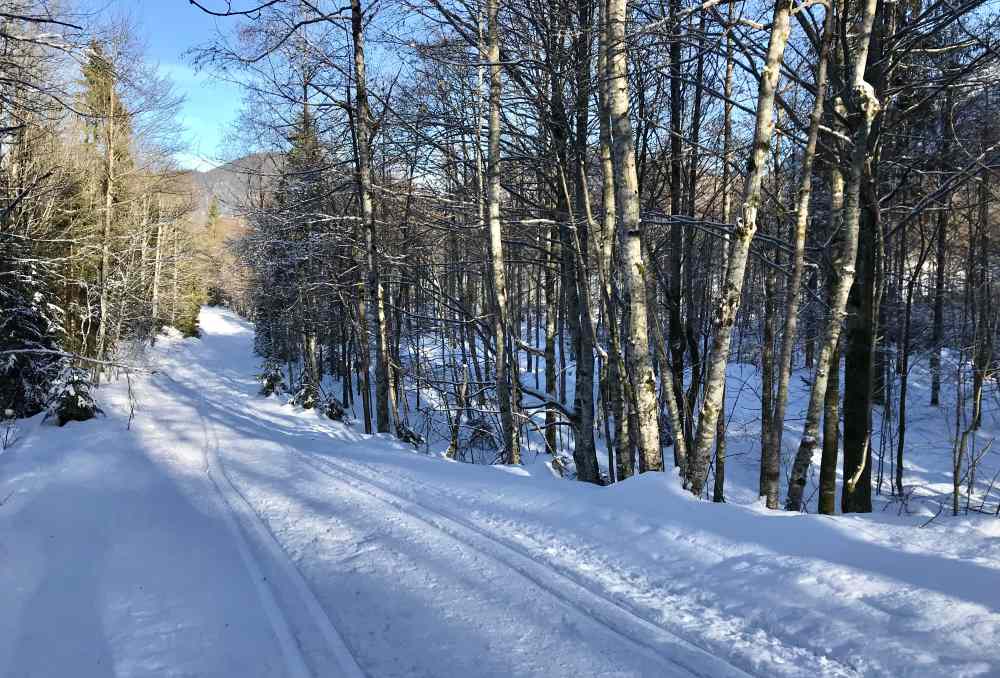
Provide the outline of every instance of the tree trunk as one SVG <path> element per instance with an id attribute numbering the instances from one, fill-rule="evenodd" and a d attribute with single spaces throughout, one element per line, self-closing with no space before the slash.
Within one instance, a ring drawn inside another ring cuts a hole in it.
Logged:
<path id="1" fill-rule="evenodd" d="M 684 243 L 683 225 L 679 218 L 682 214 L 682 184 L 683 166 L 682 127 L 683 105 L 681 98 L 681 29 L 678 17 L 680 13 L 680 0 L 670 0 L 669 8 L 671 25 L 670 54 L 670 201 L 671 223 L 670 227 L 669 316 L 669 335 L 670 357 L 669 366 L 673 381 L 673 390 L 677 397 L 684 397 L 684 360 L 685 338 L 682 316 L 682 266 Z M 685 435 L 684 417 L 687 407 L 684 402 L 679 402 L 682 419 L 682 428 L 674 431 L 674 438 Z M 661 379 L 666 379 L 668 364 L 664 364 Z"/>
<path id="2" fill-rule="evenodd" d="M 801 510 L 806 474 L 816 448 L 823 400 L 826 396 L 829 373 L 833 364 L 850 293 L 854 280 L 859 246 L 860 194 L 868 151 L 868 137 L 872 124 L 880 109 L 880 105 L 871 87 L 864 79 L 868 48 L 878 0 L 865 0 L 864 12 L 853 56 L 852 73 L 850 83 L 852 90 L 851 109 L 848 119 L 852 129 L 849 170 L 843 197 L 843 208 L 839 213 L 834 209 L 831 216 L 835 221 L 830 232 L 842 231 L 843 244 L 834 266 L 836 280 L 830 301 L 830 309 L 811 390 L 805 425 L 790 477 L 786 505 L 787 510 Z M 840 173 L 835 170 L 832 205 L 839 203 Z M 844 107 L 838 101 L 838 110 Z M 842 226 L 836 221 L 842 219 Z"/>
<path id="3" fill-rule="evenodd" d="M 695 496 L 700 496 L 708 473 L 709 460 L 717 428 L 717 419 L 721 405 L 733 326 L 740 303 L 743 282 L 751 243 L 757 228 L 757 215 L 761 199 L 762 181 L 766 168 L 765 162 L 773 131 L 774 124 L 772 120 L 780 67 L 790 31 L 789 19 L 791 8 L 791 0 L 778 0 L 775 6 L 766 60 L 759 86 L 754 138 L 742 208 L 742 216 L 734 227 L 721 295 L 714 313 L 712 345 L 707 360 L 708 370 L 699 416 L 694 449 L 690 453 L 690 489 Z"/>
<path id="4" fill-rule="evenodd" d="M 557 333 L 557 310 L 560 302 L 557 277 L 555 270 L 559 260 L 557 229 L 553 227 L 548 234 L 547 260 L 544 275 L 544 286 L 546 307 L 545 316 L 545 392 L 554 398 L 557 389 L 556 339 Z M 557 435 L 558 413 L 555 407 L 548 406 L 545 415 L 545 436 L 549 454 L 557 454 Z"/>
<path id="5" fill-rule="evenodd" d="M 982 403 L 984 383 L 993 360 L 993 340 L 996 330 L 996 319 L 993 307 L 993 289 L 991 277 L 989 240 L 989 226 L 990 174 L 988 168 L 982 167 L 978 189 L 978 221 L 974 234 L 970 239 L 970 248 L 979 252 L 972 258 L 974 265 L 969 277 L 973 283 L 974 332 L 973 353 L 973 374 L 971 427 L 973 431 L 979 430 L 982 422 Z M 983 138 L 982 147 L 987 147 L 992 135 L 992 126 L 988 122 L 982 133 Z"/>
<path id="6" fill-rule="evenodd" d="M 152 318 L 154 325 L 153 331 L 155 332 L 159 314 L 160 288 L 162 265 L 163 233 L 163 223 L 162 218 L 158 216 L 156 230 L 156 239 L 152 296 Z"/>
<path id="7" fill-rule="evenodd" d="M 800 183 L 798 192 L 792 261 L 792 271 L 787 287 L 785 303 L 785 319 L 778 368 L 777 388 L 775 393 L 769 431 L 769 438 L 765 441 L 761 493 L 769 508 L 777 509 L 779 500 L 780 462 L 784 423 L 798 322 L 803 271 L 805 266 L 805 252 L 812 188 L 812 173 L 825 102 L 825 94 L 830 48 L 832 44 L 835 24 L 833 11 L 828 11 L 824 23 L 824 28 L 815 82 L 816 94 L 811 114 L 807 143 L 803 153 Z"/>
<path id="8" fill-rule="evenodd" d="M 493 287 L 493 316 L 496 351 L 494 360 L 495 366 L 496 390 L 499 403 L 503 442 L 506 461 L 510 464 L 520 464 L 520 449 L 512 395 L 507 332 L 509 327 L 506 276 L 500 212 L 501 187 L 500 176 L 500 115 L 502 90 L 500 56 L 500 46 L 497 19 L 499 8 L 499 0 L 487 0 L 487 58 L 490 76 L 489 110 L 488 169 L 488 223 L 490 258 Z"/>
<path id="9" fill-rule="evenodd" d="M 607 4 L 601 0 L 598 65 L 598 90 L 601 168 L 602 172 L 602 218 L 600 236 L 598 240 L 598 269 L 601 280 L 602 299 L 605 309 L 605 319 L 608 330 L 608 363 L 609 384 L 607 389 L 614 421 L 614 448 L 616 463 L 615 474 L 618 481 L 623 480 L 633 475 L 634 471 L 628 424 L 629 420 L 627 389 L 627 378 L 622 351 L 618 309 L 614 299 L 612 275 L 616 237 L 615 177 L 612 150 L 612 135 L 610 113 L 610 86 L 608 53 Z"/>
<path id="10" fill-rule="evenodd" d="M 773 436 L 772 427 L 776 425 L 774 417 L 775 338 L 776 314 L 776 273 L 771 267 L 765 265 L 762 273 L 763 279 L 763 305 L 762 332 L 760 354 L 761 388 L 761 457 L 758 496 L 767 498 L 766 504 L 768 508 L 777 508 L 777 489 L 773 488 L 773 498 L 768 496 L 771 466 L 780 466 L 780 456 L 772 446 Z M 720 408 L 720 415 L 725 409 Z"/>
<path id="11" fill-rule="evenodd" d="M 366 247 L 369 297 L 375 304 L 376 360 L 376 427 L 378 432 L 390 432 L 389 388 L 391 380 L 389 362 L 389 343 L 384 291 L 379 274 L 372 192 L 370 134 L 370 113 L 368 105 L 363 25 L 363 13 L 360 0 L 351 0 L 352 29 L 356 99 L 355 127 L 357 143 L 357 168 L 362 217 Z"/>
<path id="12" fill-rule="evenodd" d="M 722 220 L 724 224 L 730 224 L 732 217 L 732 197 L 730 189 L 732 156 L 732 124 L 734 76 L 735 72 L 734 43 L 731 31 L 726 31 L 726 66 L 724 86 L 723 166 L 722 173 Z M 721 406 L 718 413 L 717 422 L 715 456 L 715 479 L 713 491 L 713 502 L 725 502 L 724 493 L 726 454 L 726 429 L 725 386 L 724 384 Z M 728 247 L 728 237 L 726 237 L 724 246 L 720 248 L 721 255 L 720 259 L 724 269 Z M 730 4 L 728 14 L 729 21 L 734 21 L 735 4 Z M 690 478 L 685 468 L 685 479 Z"/>
<path id="13" fill-rule="evenodd" d="M 105 135 L 105 161 L 103 227 L 101 247 L 101 259 L 98 278 L 100 293 L 99 302 L 100 322 L 98 328 L 96 354 L 97 360 L 104 360 L 106 353 L 107 324 L 110 320 L 110 294 L 109 284 L 111 261 L 111 243 L 114 212 L 114 187 L 116 180 L 115 148 L 116 140 L 116 109 L 114 84 L 112 80 L 108 85 L 108 106 Z M 99 382 L 101 373 L 101 368 L 97 367 L 95 375 Z"/>
<path id="14" fill-rule="evenodd" d="M 947 262 L 947 234 L 948 236 L 951 197 L 949 193 L 944 205 L 937 215 L 935 274 L 930 364 L 931 382 L 930 404 L 937 407 L 940 403 L 941 375 L 941 355 L 944 339 L 944 313 L 945 277 Z M 947 166 L 950 155 L 954 132 L 952 117 L 954 97 L 953 89 L 949 87 L 946 92 L 941 122 L 944 144 L 942 151 L 942 165 Z"/>
<path id="15" fill-rule="evenodd" d="M 900 355 L 899 374 L 900 382 L 899 401 L 897 419 L 897 442 L 894 490 L 899 497 L 903 496 L 903 472 L 906 426 L 908 379 L 911 336 L 911 324 L 914 289 L 923 269 L 926 250 L 922 243 L 922 247 L 919 260 L 907 284 L 901 345 L 899 347 Z"/>
<path id="16" fill-rule="evenodd" d="M 823 443 L 820 467 L 820 490 L 818 504 L 818 513 L 832 515 L 836 510 L 836 480 L 840 441 L 840 368 L 841 356 L 840 341 L 832 350 L 823 404 Z"/>
<path id="17" fill-rule="evenodd" d="M 715 470 L 713 492 L 713 502 L 717 503 L 721 503 L 725 502 L 725 494 L 724 490 L 725 484 L 726 444 L 726 433 L 725 394 L 726 388 L 724 384 L 722 401 L 724 406 L 720 408 L 717 424 L 715 459 Z"/>
<path id="18" fill-rule="evenodd" d="M 631 375 L 636 409 L 636 439 L 644 470 L 651 471 L 662 471 L 662 455 L 660 449 L 656 389 L 648 335 L 646 295 L 646 268 L 642 251 L 637 171 L 632 126 L 629 115 L 628 68 L 625 47 L 626 0 L 608 0 L 608 35 L 610 90 L 610 109 L 613 131 L 613 151 L 616 168 L 616 193 L 624 238 L 622 257 L 630 300 L 629 338 L 632 364 Z"/>

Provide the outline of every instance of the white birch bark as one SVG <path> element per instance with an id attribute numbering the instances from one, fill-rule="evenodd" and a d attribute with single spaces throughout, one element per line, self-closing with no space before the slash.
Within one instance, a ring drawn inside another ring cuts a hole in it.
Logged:
<path id="1" fill-rule="evenodd" d="M 799 193 L 796 209 L 792 270 L 786 293 L 786 313 L 778 369 L 778 380 L 769 434 L 764 451 L 763 468 L 763 494 L 768 508 L 777 509 L 779 500 L 780 462 L 784 418 L 786 409 L 793 354 L 797 332 L 802 279 L 805 262 L 805 251 L 812 183 L 811 179 L 825 99 L 829 49 L 833 38 L 834 13 L 827 10 L 815 81 L 816 95 L 811 114 L 807 143 L 803 153 Z"/>
<path id="2" fill-rule="evenodd" d="M 369 295 L 375 304 L 376 340 L 376 426 L 377 432 L 389 432 L 390 425 L 389 390 L 390 380 L 388 331 L 383 287 L 379 276 L 373 207 L 371 170 L 370 163 L 370 113 L 368 105 L 362 10 L 360 0 L 351 0 L 352 32 L 354 47 L 354 69 L 356 96 L 356 109 L 355 124 L 357 143 L 357 167 L 367 258 Z M 368 350 L 368 346 L 362 346 L 360 350 Z"/>
<path id="3" fill-rule="evenodd" d="M 774 103 L 780 69 L 790 30 L 791 0 L 778 0 L 775 6 L 767 54 L 759 85 L 755 129 L 747 180 L 740 217 L 734 227 L 721 295 L 714 313 L 712 347 L 707 357 L 708 371 L 698 421 L 695 443 L 690 455 L 690 489 L 695 496 L 700 496 L 707 478 L 710 457 L 717 428 L 717 419 L 722 403 L 732 331 L 741 300 L 742 287 L 751 243 L 756 232 L 765 162 L 774 128 Z"/>
<path id="4" fill-rule="evenodd" d="M 625 49 L 626 0 L 609 0 L 607 16 L 609 77 L 610 83 L 610 109 L 613 133 L 613 152 L 616 168 L 616 194 L 624 239 L 622 258 L 630 300 L 629 342 L 631 346 L 632 365 L 627 376 L 633 382 L 637 427 L 636 438 L 645 469 L 649 471 L 657 471 L 663 468 L 659 437 L 659 428 L 655 380 L 650 351 L 647 320 L 646 285 L 646 268 L 642 252 L 638 186 L 633 133 L 629 112 L 627 55 Z"/>
<path id="5" fill-rule="evenodd" d="M 509 327 L 507 289 L 500 209 L 501 190 L 500 173 L 500 118 L 502 87 L 500 57 L 500 46 L 497 21 L 499 8 L 499 0 L 487 0 L 487 60 L 489 64 L 490 84 L 489 97 L 488 170 L 488 203 L 487 207 L 490 255 L 494 294 L 494 329 L 496 346 L 495 365 L 496 389 L 499 403 L 503 442 L 507 463 L 520 464 L 520 446 L 518 438 L 510 380 L 512 376 L 510 372 L 507 331 Z"/>
<path id="6" fill-rule="evenodd" d="M 844 199 L 843 218 L 843 247 L 835 265 L 837 278 L 831 299 L 828 320 L 811 390 L 805 425 L 789 480 L 786 510 L 800 511 L 806 475 L 817 445 L 822 408 L 832 357 L 840 337 L 850 290 L 854 280 L 857 255 L 860 218 L 860 191 L 867 154 L 868 135 L 874 120 L 881 108 L 871 85 L 864 80 L 868 51 L 878 0 L 865 0 L 863 17 L 860 24 L 853 53 L 853 69 L 851 81 L 851 109 L 848 113 L 853 125 L 852 145 Z"/>

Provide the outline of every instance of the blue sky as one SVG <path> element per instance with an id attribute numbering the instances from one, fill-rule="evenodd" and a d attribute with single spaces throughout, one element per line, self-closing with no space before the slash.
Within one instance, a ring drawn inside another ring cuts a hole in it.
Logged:
<path id="1" fill-rule="evenodd" d="M 185 54 L 187 50 L 208 41 L 221 30 L 225 31 L 233 26 L 234 19 L 216 19 L 205 14 L 185 0 L 84 0 L 80 3 L 86 9 L 101 14 L 131 16 L 138 25 L 148 58 L 173 80 L 177 89 L 186 99 L 181 117 L 190 150 L 177 156 L 178 162 L 187 168 L 206 169 L 226 159 L 223 139 L 231 122 L 236 118 L 241 102 L 240 90 L 231 84 L 213 79 L 209 74 L 195 72 Z M 209 0 L 208 6 L 225 6 L 218 0 Z"/>

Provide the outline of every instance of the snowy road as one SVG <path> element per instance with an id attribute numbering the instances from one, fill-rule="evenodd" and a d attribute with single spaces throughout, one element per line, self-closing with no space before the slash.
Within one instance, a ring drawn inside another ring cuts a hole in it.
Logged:
<path id="1" fill-rule="evenodd" d="M 275 418 L 255 395 L 251 338 L 246 326 L 218 314 L 205 319 L 204 341 L 163 348 L 156 375 L 135 381 L 136 418 L 127 432 L 120 417 L 129 409 L 123 391 L 111 387 L 108 424 L 36 429 L 35 459 L 12 453 L 4 457 L 4 486 L 15 488 L 4 510 L 5 544 L 18 544 L 18 554 L 5 545 L 0 587 L 15 593 L 17 612 L 0 617 L 0 674 L 12 676 L 361 676 L 746 675 L 507 546 L 363 478 L 360 470 L 300 449 L 295 438 L 315 433 L 300 420 Z M 52 474 L 26 470 L 41 454 L 59 468 Z"/>
<path id="2" fill-rule="evenodd" d="M 698 503 L 678 492 L 667 476 L 646 476 L 607 490 L 568 482 L 519 468 L 472 467 L 414 453 L 385 437 L 372 437 L 257 395 L 251 327 L 224 311 L 205 309 L 202 341 L 163 340 L 150 360 L 157 373 L 134 380 L 137 413 L 129 431 L 127 388 L 123 383 L 101 390 L 110 416 L 104 421 L 60 428 L 30 426 L 20 444 L 0 457 L 0 618 L 0 675 L 5 676 L 572 676 L 771 676 L 1000 675 L 995 539 L 976 543 L 975 555 L 931 555 L 944 538 L 849 519 L 825 520 Z"/>
<path id="3" fill-rule="evenodd" d="M 310 442 L 326 437 L 320 427 L 294 420 L 279 421 L 265 417 L 246 371 L 234 370 L 231 351 L 205 351 L 201 360 L 185 369 L 206 371 L 181 380 L 198 384 L 199 410 L 205 424 L 209 460 L 219 456 L 238 498 L 225 494 L 244 524 L 267 525 L 266 530 L 249 529 L 258 544 L 272 542 L 272 534 L 294 560 L 292 580 L 302 568 L 307 599 L 314 591 L 365 672 L 374 676 L 528 676 L 532 675 L 743 676 L 743 672 L 533 560 L 531 556 L 440 511 L 402 497 L 343 458 L 338 462 L 325 454 Z M 173 391 L 186 398 L 195 394 L 175 382 Z M 249 505 L 257 512 L 251 517 L 240 512 Z M 223 471 L 211 466 L 214 477 Z"/>

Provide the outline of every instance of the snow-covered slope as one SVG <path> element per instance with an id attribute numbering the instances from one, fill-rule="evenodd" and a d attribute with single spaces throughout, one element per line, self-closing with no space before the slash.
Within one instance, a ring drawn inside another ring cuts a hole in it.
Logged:
<path id="1" fill-rule="evenodd" d="M 122 381 L 100 391 L 108 418 L 58 429 L 27 421 L 17 444 L 0 457 L 0 675 L 79 676 L 268 676 L 272 675 L 471 676 L 871 676 L 1000 675 L 1000 520 L 941 518 L 922 530 L 925 519 L 885 512 L 870 516 L 824 517 L 764 511 L 755 505 L 715 505 L 691 499 L 668 474 L 649 474 L 605 489 L 557 479 L 541 463 L 522 469 L 452 463 L 257 396 L 251 327 L 225 310 L 204 309 L 202 340 L 163 339 L 149 357 L 153 374 L 133 376 L 136 411 L 130 430 L 128 386 Z"/>

